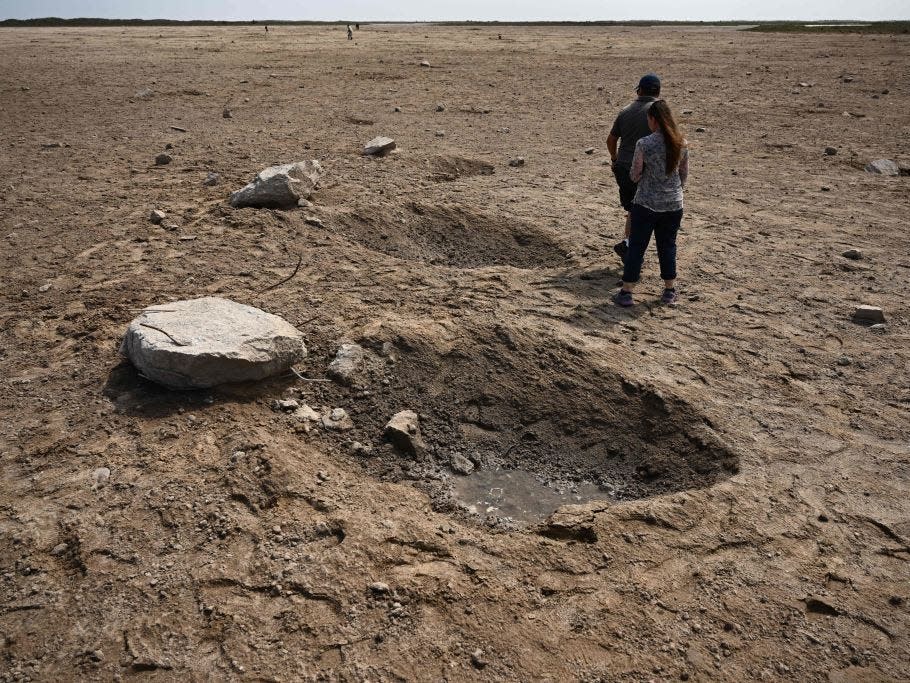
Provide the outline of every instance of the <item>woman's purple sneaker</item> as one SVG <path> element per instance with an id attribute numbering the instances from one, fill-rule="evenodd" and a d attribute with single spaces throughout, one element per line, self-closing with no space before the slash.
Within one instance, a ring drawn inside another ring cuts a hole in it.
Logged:
<path id="1" fill-rule="evenodd" d="M 616 305 L 623 307 L 630 307 L 634 304 L 631 292 L 620 289 L 613 297 L 613 300 Z"/>
<path id="2" fill-rule="evenodd" d="M 677 293 L 675 288 L 665 288 L 661 297 L 661 301 L 663 304 L 670 305 L 677 303 Z"/>

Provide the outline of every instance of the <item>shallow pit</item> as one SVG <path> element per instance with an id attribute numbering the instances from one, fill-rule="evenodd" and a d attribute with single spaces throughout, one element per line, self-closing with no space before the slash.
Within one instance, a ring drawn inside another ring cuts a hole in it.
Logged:
<path id="1" fill-rule="evenodd" d="M 400 211 L 376 212 L 359 211 L 339 215 L 339 231 L 350 239 L 372 250 L 407 260 L 463 268 L 475 268 L 496 265 L 505 265 L 521 268 L 555 267 L 564 264 L 566 249 L 559 245 L 554 238 L 539 228 L 510 218 L 481 212 L 455 205 L 411 202 Z"/>

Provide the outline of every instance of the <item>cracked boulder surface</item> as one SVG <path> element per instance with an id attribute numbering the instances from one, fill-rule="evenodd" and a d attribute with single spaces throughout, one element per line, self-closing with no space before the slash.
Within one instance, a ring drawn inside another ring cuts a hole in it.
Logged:
<path id="1" fill-rule="evenodd" d="M 908 36 L 754 34 L 719 27 L 362 27 L 354 48 L 332 27 L 217 27 L 2 29 L 0 186 L 0 681 L 85 680 L 901 680 L 910 656 L 910 519 L 907 512 L 908 448 L 907 178 L 864 173 L 870 159 L 910 157 L 906 136 Z M 680 241 L 679 305 L 663 308 L 653 250 L 630 312 L 608 303 L 620 271 L 612 248 L 624 222 L 611 172 L 597 152 L 637 77 L 654 69 L 692 147 L 692 171 Z M 261 382 L 174 393 L 145 381 L 116 355 L 126 325 L 149 305 L 205 296 L 226 298 L 279 315 L 302 332 L 309 354 L 294 369 Z M 510 524 L 460 509 L 447 494 L 458 457 L 479 470 L 520 466 L 549 486 L 603 485 L 604 499 L 560 508 L 538 524 Z M 305 154 L 326 169 L 319 186 L 298 210 L 233 209 L 227 196 L 265 166 Z M 414 411 L 424 449 L 404 454 L 382 434 L 393 414 Z M 333 380 L 328 367 L 345 342 L 364 348 L 356 370 Z M 363 140 L 393 133 L 399 149 L 382 159 L 361 156 Z M 849 319 L 860 304 L 882 307 L 887 325 L 872 330 Z M 170 165 L 154 166 L 155 156 L 169 144 Z"/>

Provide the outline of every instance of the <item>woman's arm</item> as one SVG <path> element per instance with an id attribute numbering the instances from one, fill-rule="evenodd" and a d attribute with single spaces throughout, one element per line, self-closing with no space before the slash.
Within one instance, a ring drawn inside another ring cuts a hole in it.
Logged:
<path id="1" fill-rule="evenodd" d="M 636 144 L 630 173 L 630 177 L 633 182 L 638 183 L 641 177 L 643 171 L 644 163 L 642 144 L 642 138 Z"/>
<path id="2" fill-rule="evenodd" d="M 688 149 L 683 147 L 679 167 L 679 175 L 681 184 L 684 188 L 689 172 L 689 166 Z"/>

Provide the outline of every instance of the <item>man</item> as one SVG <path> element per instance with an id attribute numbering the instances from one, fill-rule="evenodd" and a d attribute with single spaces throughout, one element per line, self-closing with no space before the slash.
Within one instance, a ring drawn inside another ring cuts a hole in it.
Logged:
<path id="1" fill-rule="evenodd" d="M 657 75 L 650 73 L 641 78 L 636 90 L 637 99 L 620 111 L 607 138 L 607 144 L 611 159 L 613 171 L 619 188 L 620 203 L 626 212 L 624 239 L 613 247 L 622 260 L 628 250 L 628 244 L 630 233 L 630 213 L 637 186 L 631 179 L 630 174 L 635 147 L 638 140 L 650 134 L 647 117 L 647 110 L 660 94 L 661 84 Z"/>

